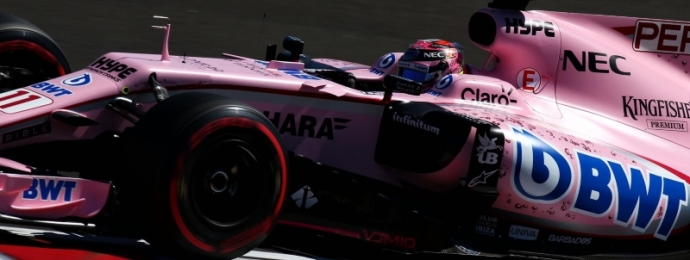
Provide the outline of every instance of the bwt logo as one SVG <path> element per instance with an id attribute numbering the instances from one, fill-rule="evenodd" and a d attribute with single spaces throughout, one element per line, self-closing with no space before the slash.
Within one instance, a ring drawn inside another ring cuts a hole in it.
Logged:
<path id="1" fill-rule="evenodd" d="M 515 141 L 514 165 L 511 180 L 513 188 L 521 198 L 536 203 L 551 204 L 560 202 L 571 190 L 575 190 L 574 202 L 569 210 L 598 218 L 614 215 L 614 223 L 626 227 L 633 221 L 631 229 L 644 233 L 649 227 L 658 208 L 663 207 L 664 214 L 654 234 L 657 239 L 666 240 L 677 222 L 681 207 L 687 206 L 687 190 L 684 182 L 659 175 L 634 166 L 624 167 L 621 163 L 595 155 L 575 150 L 578 173 L 574 172 L 569 160 L 550 144 L 528 131 L 514 128 Z M 573 178 L 575 174 L 580 175 L 576 183 Z"/>
<path id="2" fill-rule="evenodd" d="M 31 88 L 37 89 L 54 96 L 57 97 L 65 95 L 70 95 L 74 94 L 70 91 L 66 89 L 60 87 L 48 82 L 41 82 L 30 86 L 33 87 Z"/>
<path id="3" fill-rule="evenodd" d="M 34 178 L 32 181 L 32 185 L 28 189 L 23 192 L 22 198 L 26 200 L 33 200 L 39 198 L 44 201 L 48 200 L 53 201 L 58 201 L 59 197 L 64 189 L 63 197 L 63 201 L 68 202 L 72 200 L 72 193 L 78 184 L 74 181 L 39 179 Z"/>

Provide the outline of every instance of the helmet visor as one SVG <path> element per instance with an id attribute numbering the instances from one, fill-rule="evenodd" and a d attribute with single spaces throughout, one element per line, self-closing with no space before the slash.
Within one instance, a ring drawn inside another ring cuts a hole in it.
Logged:
<path id="1" fill-rule="evenodd" d="M 398 75 L 403 77 L 417 82 L 424 83 L 434 79 L 434 74 L 429 72 L 430 67 L 427 65 L 431 64 L 423 64 L 412 62 L 399 62 L 398 67 Z"/>
<path id="2" fill-rule="evenodd" d="M 427 81 L 429 74 L 425 72 L 415 70 L 407 68 L 401 68 L 400 71 L 401 76 L 408 79 L 418 82 L 423 82 Z"/>

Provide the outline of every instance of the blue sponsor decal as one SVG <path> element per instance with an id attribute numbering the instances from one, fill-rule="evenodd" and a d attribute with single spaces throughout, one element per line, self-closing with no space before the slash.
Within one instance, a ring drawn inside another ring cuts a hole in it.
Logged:
<path id="1" fill-rule="evenodd" d="M 410 49 L 406 50 L 406 51 L 404 55 L 413 56 L 411 57 L 416 57 L 418 56 L 420 52 L 419 49 Z"/>
<path id="2" fill-rule="evenodd" d="M 435 88 L 441 90 L 446 88 L 449 87 L 454 80 L 453 81 L 453 76 L 454 75 L 451 74 L 447 75 L 442 78 L 436 83 Z"/>
<path id="3" fill-rule="evenodd" d="M 287 74 L 297 78 L 311 80 L 320 80 L 322 79 L 305 73 L 303 71 L 297 70 L 280 70 Z"/>
<path id="4" fill-rule="evenodd" d="M 90 73 L 85 73 L 74 77 L 63 80 L 62 83 L 63 84 L 76 87 L 77 86 L 81 86 L 88 85 L 92 80 Z"/>
<path id="5" fill-rule="evenodd" d="M 644 233 L 649 227 L 658 208 L 664 208 L 664 213 L 654 235 L 657 239 L 666 240 L 676 223 L 682 206 L 687 206 L 687 188 L 684 182 L 662 176 L 656 173 L 633 166 L 624 167 L 621 163 L 582 151 L 575 150 L 579 178 L 575 184 L 574 171 L 567 157 L 545 141 L 529 131 L 512 128 L 516 136 L 514 162 L 514 166 L 511 178 L 511 184 L 520 197 L 528 201 L 547 204 L 558 203 L 575 188 L 575 197 L 570 210 L 594 217 L 604 217 L 615 211 L 613 222 L 626 227 L 632 222 L 631 229 Z"/>
<path id="6" fill-rule="evenodd" d="M 307 74 L 300 70 L 298 70 L 280 69 L 279 71 L 281 71 L 287 74 L 297 78 L 311 80 L 320 80 L 322 79 L 315 76 Z M 255 60 L 255 63 L 257 63 L 264 66 L 268 66 L 270 62 L 259 60 Z"/>
<path id="7" fill-rule="evenodd" d="M 380 75 L 378 76 L 385 74 L 385 72 L 376 68 L 372 67 L 373 68 L 370 68 L 369 72 L 374 73 L 372 74 Z"/>
<path id="8" fill-rule="evenodd" d="M 31 88 L 38 89 L 53 96 L 58 97 L 64 95 L 70 95 L 74 94 L 70 91 L 48 82 L 41 82 L 30 86 L 33 87 Z"/>
<path id="9" fill-rule="evenodd" d="M 442 92 L 431 89 L 429 89 L 426 93 L 433 96 L 437 97 L 442 95 L 444 93 Z"/>
<path id="10" fill-rule="evenodd" d="M 377 64 L 379 68 L 384 69 L 385 69 L 391 66 L 395 63 L 396 59 L 394 54 L 393 53 L 389 53 L 382 57 L 378 64 Z"/>
<path id="11" fill-rule="evenodd" d="M 53 201 L 57 201 L 62 192 L 63 199 L 66 203 L 72 200 L 72 192 L 76 187 L 77 183 L 74 181 L 47 179 L 40 178 L 42 179 L 33 178 L 31 187 L 24 191 L 22 197 L 24 199 L 33 200 L 39 198 L 44 201 L 48 200 Z"/>

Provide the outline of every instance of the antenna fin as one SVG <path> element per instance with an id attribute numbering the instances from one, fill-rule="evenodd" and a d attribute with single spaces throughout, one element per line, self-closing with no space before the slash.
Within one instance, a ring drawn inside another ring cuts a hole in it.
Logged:
<path id="1" fill-rule="evenodd" d="M 258 40 L 260 46 L 260 44 L 263 31 L 264 23 L 266 16 L 266 15 L 264 12 L 263 15 L 262 20 L 259 33 L 259 38 Z M 255 61 L 252 67 L 252 71 L 256 65 L 256 63 Z"/>
<path id="2" fill-rule="evenodd" d="M 153 18 L 156 19 L 164 19 L 168 21 L 167 25 L 161 26 L 154 25 L 151 27 L 158 29 L 164 29 L 165 33 L 163 45 L 161 55 L 161 61 L 170 61 L 169 48 L 169 40 L 170 30 L 171 26 L 169 17 L 161 16 L 154 15 Z"/>

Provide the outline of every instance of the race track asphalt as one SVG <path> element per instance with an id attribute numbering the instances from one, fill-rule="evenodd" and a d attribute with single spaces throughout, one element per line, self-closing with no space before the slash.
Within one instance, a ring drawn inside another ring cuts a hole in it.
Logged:
<path id="1" fill-rule="evenodd" d="M 73 69 L 84 67 L 104 53 L 113 51 L 155 53 L 160 53 L 163 31 L 151 29 L 151 25 L 162 23 L 151 18 L 154 14 L 172 18 L 171 54 L 194 56 L 219 56 L 224 52 L 259 58 L 263 57 L 266 43 L 279 43 L 287 35 L 297 36 L 306 41 L 305 53 L 314 57 L 329 57 L 370 64 L 387 52 L 404 50 L 408 44 L 419 38 L 441 38 L 462 43 L 466 48 L 468 63 L 481 64 L 487 55 L 470 43 L 466 34 L 467 20 L 475 9 L 486 6 L 488 0 L 416 1 L 406 0 L 228 0 L 80 0 L 0 0 L 0 8 L 31 21 L 48 33 L 58 42 L 67 56 Z M 555 1 L 539 0 L 530 4 L 529 9 L 535 9 L 669 19 L 689 20 L 690 0 L 559 0 Z"/>
<path id="2" fill-rule="evenodd" d="M 413 1 L 405 0 L 252 0 L 245 1 L 231 0 L 109 0 L 87 1 L 61 0 L 0 0 L 0 8 L 29 20 L 47 32 L 60 44 L 74 68 L 83 67 L 103 54 L 111 51 L 160 53 L 163 32 L 150 27 L 163 21 L 152 19 L 153 14 L 167 16 L 172 19 L 171 55 L 218 56 L 224 52 L 259 58 L 264 56 L 265 45 L 269 43 L 280 43 L 287 34 L 297 36 L 305 41 L 305 53 L 314 57 L 327 57 L 343 59 L 369 64 L 385 53 L 396 50 L 404 50 L 408 44 L 418 38 L 441 38 L 462 43 L 466 47 L 468 61 L 474 64 L 482 63 L 487 55 L 470 43 L 466 34 L 467 20 L 476 8 L 485 7 L 490 0 Z M 641 17 L 689 20 L 690 0 L 551 0 L 536 0 L 529 5 L 529 9 L 534 9 L 619 15 Z M 262 16 L 266 14 L 262 31 Z"/>

